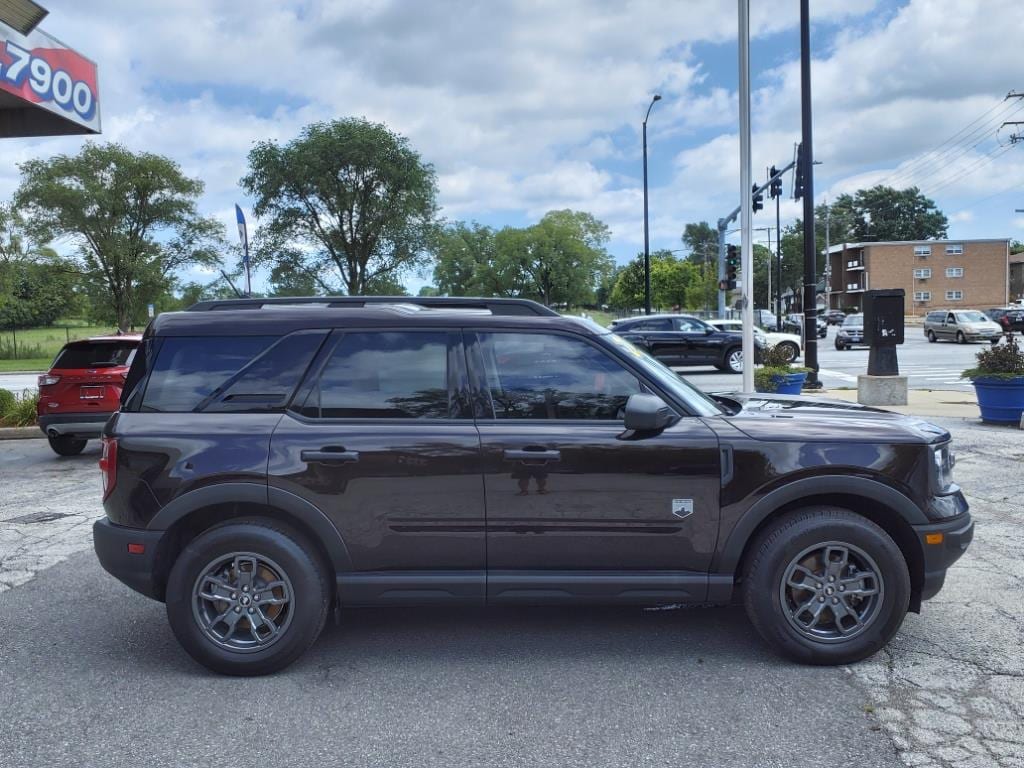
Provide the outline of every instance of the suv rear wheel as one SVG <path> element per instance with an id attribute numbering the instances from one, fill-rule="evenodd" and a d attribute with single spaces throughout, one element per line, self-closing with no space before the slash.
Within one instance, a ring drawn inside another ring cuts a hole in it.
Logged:
<path id="1" fill-rule="evenodd" d="M 260 675 L 276 672 L 294 661 L 312 645 L 325 624 L 331 593 L 326 570 L 307 541 L 286 526 L 263 519 L 249 519 L 222 524 L 198 536 L 184 548 L 171 570 L 166 592 L 166 607 L 170 625 L 179 642 L 194 659 L 215 672 L 234 675 Z"/>
<path id="2" fill-rule="evenodd" d="M 906 562 L 898 546 L 878 525 L 848 510 L 828 507 L 812 507 L 786 514 L 759 535 L 744 579 L 743 598 L 747 614 L 759 633 L 777 652 L 799 662 L 814 664 L 844 664 L 859 661 L 877 652 L 896 634 L 906 614 L 910 598 L 910 581 Z"/>
<path id="3" fill-rule="evenodd" d="M 48 436 L 48 441 L 51 448 L 55 453 L 61 456 L 72 456 L 79 455 L 84 449 L 87 443 L 86 439 L 77 439 L 67 436 Z"/>

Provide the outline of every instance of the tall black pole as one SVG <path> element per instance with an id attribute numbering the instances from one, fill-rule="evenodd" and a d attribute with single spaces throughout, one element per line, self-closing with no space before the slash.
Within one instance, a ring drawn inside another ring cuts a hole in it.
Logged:
<path id="1" fill-rule="evenodd" d="M 781 244 L 780 211 L 781 193 L 775 196 L 776 202 L 776 217 L 777 221 L 776 230 L 777 234 L 776 253 L 776 276 L 777 276 L 775 288 L 775 312 L 777 319 L 777 331 L 782 332 L 781 302 L 782 288 L 782 263 Z"/>
<path id="2" fill-rule="evenodd" d="M 652 310 L 651 303 L 651 283 L 649 245 L 648 198 L 647 136 L 647 122 L 654 103 L 661 99 L 661 95 L 655 94 L 649 106 L 642 125 L 643 165 L 644 251 L 644 302 L 645 314 L 650 315 Z"/>
<path id="3" fill-rule="evenodd" d="M 803 173 L 803 226 L 804 282 L 803 302 L 804 308 L 805 364 L 810 370 L 805 387 L 814 389 L 821 388 L 818 378 L 816 286 L 816 251 L 814 209 L 811 83 L 809 0 L 801 0 L 800 8 L 802 148 L 800 159 Z"/>

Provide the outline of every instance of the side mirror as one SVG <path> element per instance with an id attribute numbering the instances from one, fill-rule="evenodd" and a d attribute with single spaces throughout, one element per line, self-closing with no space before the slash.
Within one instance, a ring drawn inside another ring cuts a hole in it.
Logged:
<path id="1" fill-rule="evenodd" d="M 711 326 L 707 326 L 706 328 L 705 326 L 705 335 L 709 335 L 713 334 L 716 330 L 715 328 Z"/>
<path id="2" fill-rule="evenodd" d="M 635 394 L 630 396 L 625 406 L 624 425 L 626 429 L 642 432 L 659 431 L 664 429 L 673 423 L 676 418 L 675 414 L 661 398 L 652 394 Z"/>

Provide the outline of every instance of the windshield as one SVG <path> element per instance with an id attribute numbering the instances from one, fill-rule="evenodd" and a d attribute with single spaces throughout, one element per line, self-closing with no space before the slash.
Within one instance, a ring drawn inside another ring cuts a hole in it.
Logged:
<path id="1" fill-rule="evenodd" d="M 975 323 L 988 322 L 989 318 L 979 311 L 965 311 L 957 313 L 957 319 L 960 321 L 970 323 Z"/>
<path id="2" fill-rule="evenodd" d="M 851 315 L 846 317 L 843 322 L 843 327 L 852 326 L 863 326 L 863 314 L 857 314 L 855 315 Z"/>
<path id="3" fill-rule="evenodd" d="M 723 412 L 722 408 L 712 399 L 671 370 L 625 339 L 615 334 L 605 334 L 604 338 L 608 339 L 617 347 L 632 357 L 634 361 L 649 377 L 683 403 L 696 415 L 701 416 L 719 415 Z"/>

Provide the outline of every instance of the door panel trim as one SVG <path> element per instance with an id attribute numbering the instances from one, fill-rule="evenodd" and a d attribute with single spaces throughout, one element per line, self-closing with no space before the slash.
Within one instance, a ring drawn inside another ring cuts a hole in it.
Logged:
<path id="1" fill-rule="evenodd" d="M 487 573 L 487 603 L 559 604 L 564 603 L 579 604 L 583 603 L 602 604 L 653 605 L 669 603 L 697 603 L 706 601 L 708 588 L 708 574 L 685 571 L 635 571 L 493 570 Z"/>
<path id="2" fill-rule="evenodd" d="M 341 604 L 370 606 L 389 605 L 410 605 L 448 603 L 470 603 L 481 604 L 485 601 L 486 585 L 486 572 L 482 570 L 466 571 L 416 571 L 350 572 L 337 574 L 337 595 Z"/>

